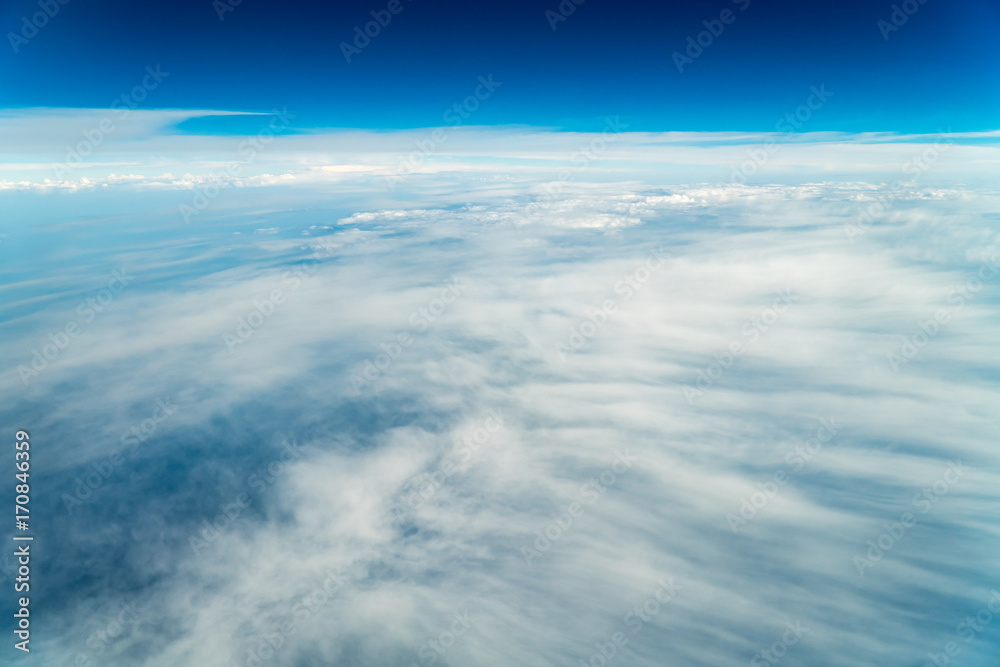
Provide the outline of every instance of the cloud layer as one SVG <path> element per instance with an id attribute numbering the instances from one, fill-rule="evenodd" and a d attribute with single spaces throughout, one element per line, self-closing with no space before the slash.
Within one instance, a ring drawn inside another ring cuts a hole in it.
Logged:
<path id="1" fill-rule="evenodd" d="M 30 430 L 43 449 L 36 462 L 41 561 L 47 565 L 36 600 L 41 651 L 49 664 L 166 665 L 552 665 L 923 664 L 954 640 L 966 665 L 987 665 L 998 646 L 996 625 L 958 627 L 990 602 L 997 566 L 995 407 L 998 399 L 996 191 L 965 180 L 970 155 L 996 174 L 993 144 L 958 143 L 902 188 L 906 161 L 934 142 L 835 138 L 784 145 L 762 168 L 797 177 L 733 184 L 729 175 L 760 138 L 619 136 L 587 164 L 573 164 L 573 154 L 599 137 L 515 130 L 471 133 L 449 145 L 462 159 L 436 154 L 393 191 L 382 180 L 413 135 L 281 136 L 260 157 L 274 182 L 226 190 L 186 222 L 178 212 L 195 180 L 123 179 L 58 193 L 22 168 L 23 191 L 3 193 L 15 215 L 0 250 L 10 254 L 1 312 L 9 358 L 0 384 L 6 423 Z M 493 153 L 500 138 L 531 135 L 532 150 Z M 47 219 L 31 227 L 18 216 L 42 195 Z M 219 145 L 243 139 L 212 138 L 209 164 L 225 164 Z M 717 177 L 678 181 L 698 161 Z M 162 146 L 205 145 L 206 138 L 165 137 Z M 325 143 L 341 146 L 336 159 L 320 165 Z M 113 270 L 132 277 L 112 293 Z M 27 277 L 14 273 L 43 260 L 50 262 Z M 59 346 L 69 321 L 81 330 Z M 845 175 L 865 155 L 877 161 Z"/>

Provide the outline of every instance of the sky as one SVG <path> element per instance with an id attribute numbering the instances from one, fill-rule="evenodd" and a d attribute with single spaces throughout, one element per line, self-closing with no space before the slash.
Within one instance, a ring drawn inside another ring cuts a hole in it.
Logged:
<path id="1" fill-rule="evenodd" d="M 915 0 L 893 18 L 895 3 L 849 1 L 834 3 L 750 0 L 709 2 L 611 2 L 591 0 L 578 4 L 547 1 L 488 3 L 401 1 L 385 27 L 348 61 L 341 46 L 389 3 L 304 1 L 291 8 L 247 0 L 234 6 L 203 0 L 169 2 L 69 1 L 28 41 L 21 44 L 22 18 L 40 11 L 36 1 L 5 1 L 0 16 L 6 39 L 0 53 L 0 107 L 105 107 L 141 81 L 146 65 L 162 67 L 171 78 L 142 104 L 147 108 L 217 109 L 260 111 L 289 107 L 302 127 L 389 129 L 438 126 L 446 109 L 474 92 L 478 76 L 494 76 L 503 92 L 475 112 L 476 125 L 527 125 L 586 131 L 598 130 L 606 116 L 621 116 L 633 129 L 645 131 L 770 131 L 789 106 L 797 105 L 812 85 L 825 85 L 838 96 L 836 108 L 816 120 L 812 129 L 824 131 L 978 131 L 995 129 L 1000 105 L 1000 47 L 992 37 L 1000 24 L 1000 7 L 987 0 L 952 3 Z M 704 31 L 702 54 L 687 43 Z M 678 68 L 674 53 L 697 56 Z"/>
<path id="2" fill-rule="evenodd" d="M 0 271 L 0 430 L 0 500 L 13 502 L 17 430 L 30 433 L 30 526 L 0 521 L 0 665 L 22 667 L 616 667 L 930 667 L 995 667 L 1000 641 L 997 407 L 1000 403 L 1000 144 L 995 3 L 735 3 L 453 3 L 141 3 L 17 0 L 0 11 Z M 30 599 L 19 598 L 13 538 L 31 534 Z M 14 645 L 13 613 L 30 607 L 30 652 Z M 378 16 L 387 24 L 345 56 L 341 43 Z M 20 33 L 42 5 L 39 29 Z"/>

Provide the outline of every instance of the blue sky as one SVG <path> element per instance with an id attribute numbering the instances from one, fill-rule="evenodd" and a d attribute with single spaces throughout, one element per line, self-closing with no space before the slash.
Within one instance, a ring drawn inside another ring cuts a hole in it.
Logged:
<path id="1" fill-rule="evenodd" d="M 487 3 L 402 1 L 386 26 L 348 64 L 340 47 L 389 3 L 371 2 L 301 2 L 289 7 L 247 0 L 220 15 L 209 0 L 171 2 L 69 1 L 29 41 L 11 46 L 9 33 L 21 34 L 23 16 L 39 11 L 36 1 L 5 2 L 0 17 L 6 39 L 0 54 L 0 107 L 103 107 L 138 83 L 146 66 L 159 64 L 171 79 L 145 103 L 147 107 L 268 111 L 273 107 L 293 109 L 301 126 L 391 129 L 440 125 L 444 110 L 473 92 L 478 76 L 492 74 L 504 89 L 474 114 L 476 125 L 521 124 L 583 130 L 598 129 L 606 116 L 621 116 L 633 129 L 648 131 L 766 131 L 814 85 L 826 84 L 838 101 L 812 123 L 813 130 L 931 132 L 947 127 L 956 132 L 995 129 L 1000 115 L 1000 47 L 994 37 L 1000 24 L 1000 7 L 986 0 L 957 3 L 912 0 L 912 15 L 897 15 L 898 30 L 883 30 L 877 23 L 893 19 L 893 2 L 810 3 L 760 0 L 643 3 L 586 0 L 552 28 L 545 12 L 559 10 L 558 1 Z M 680 73 L 672 57 L 706 29 L 707 20 L 719 33 Z M 729 24 L 715 23 L 727 9 Z"/>

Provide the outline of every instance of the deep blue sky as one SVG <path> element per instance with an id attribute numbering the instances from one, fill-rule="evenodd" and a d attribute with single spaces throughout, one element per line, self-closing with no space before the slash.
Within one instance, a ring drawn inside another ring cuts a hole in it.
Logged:
<path id="1" fill-rule="evenodd" d="M 524 124 L 599 130 L 605 116 L 621 116 L 633 130 L 772 130 L 776 120 L 806 100 L 810 84 L 824 84 L 836 95 L 803 130 L 886 131 L 986 130 L 1000 128 L 1000 5 L 988 0 L 927 0 L 886 42 L 876 23 L 892 14 L 892 1 L 819 2 L 750 0 L 745 12 L 730 0 L 651 3 L 587 0 L 553 32 L 545 15 L 559 0 L 478 3 L 404 0 L 404 10 L 348 65 L 338 45 L 388 3 L 383 0 L 285 3 L 245 0 L 220 22 L 211 0 L 172 1 L 71 0 L 15 55 L 6 33 L 20 31 L 21 16 L 38 11 L 37 0 L 13 0 L 0 9 L 0 107 L 103 107 L 141 81 L 146 66 L 159 63 L 171 77 L 144 102 L 143 107 L 261 110 L 287 106 L 301 127 L 399 128 L 442 124 L 443 111 L 475 90 L 477 76 L 492 74 L 503 86 L 467 121 L 476 124 Z M 702 54 L 679 74 L 671 56 L 728 7 L 737 16 Z"/>

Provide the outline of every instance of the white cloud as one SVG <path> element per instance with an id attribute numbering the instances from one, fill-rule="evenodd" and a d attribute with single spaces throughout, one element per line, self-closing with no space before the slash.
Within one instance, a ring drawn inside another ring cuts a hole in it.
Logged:
<path id="1" fill-rule="evenodd" d="M 48 564 L 56 583 L 67 585 L 61 629 L 41 649 L 67 663 L 126 594 L 139 597 L 146 615 L 101 657 L 105 664 L 246 664 L 246 652 L 287 621 L 295 626 L 269 664 L 408 665 L 467 608 L 475 622 L 437 661 L 457 665 L 576 665 L 619 630 L 629 636 L 619 664 L 744 665 L 798 619 L 811 629 L 782 664 L 881 665 L 887 653 L 913 663 L 950 640 L 955 624 L 984 605 L 997 563 L 990 496 L 996 484 L 995 422 L 997 354 L 985 334 L 995 329 L 996 283 L 988 283 L 958 307 L 948 299 L 997 250 L 995 191 L 966 184 L 960 156 L 994 154 L 990 146 L 954 146 L 936 173 L 897 194 L 886 185 L 917 146 L 889 137 L 832 138 L 781 147 L 782 173 L 838 156 L 835 172 L 860 159 L 875 165 L 842 180 L 813 169 L 802 182 L 731 185 L 727 175 L 743 150 L 716 137 L 622 137 L 606 158 L 553 188 L 582 137 L 510 129 L 457 133 L 448 154 L 468 156 L 453 169 L 412 175 L 391 198 L 374 180 L 416 132 L 378 139 L 361 133 L 279 138 L 261 159 L 254 186 L 209 209 L 193 225 L 181 228 L 168 192 L 205 176 L 171 164 L 160 172 L 185 175 L 104 184 L 145 197 L 146 222 L 101 218 L 87 228 L 117 241 L 100 259 L 53 278 L 47 291 L 67 293 L 39 311 L 28 282 L 10 282 L 7 318 L 11 364 L 0 378 L 0 399 L 36 421 L 55 449 L 45 492 L 66 550 Z M 25 388 L 16 371 L 74 312 L 103 263 L 134 265 L 138 281 Z M 173 396 L 179 411 L 70 518 L 60 497 L 119 446 L 119 437 L 163 396 Z M 504 412 L 504 428 L 405 519 L 396 512 L 416 481 L 434 472 L 491 409 Z M 896 373 L 886 356 L 940 308 L 952 308 L 950 322 Z M 242 492 L 253 505 L 198 557 L 188 540 Z M 853 561 L 905 510 L 920 518 L 862 577 Z M 789 479 L 735 535 L 727 518 L 780 469 Z M 413 339 L 375 380 L 357 393 L 350 379 L 402 332 Z M 682 589 L 634 634 L 626 616 L 671 576 Z M 222 339 L 277 289 L 285 297 L 234 353 Z M 912 501 L 960 459 L 969 471 L 924 515 Z M 797 471 L 788 458 L 831 416 L 844 427 Z M 523 156 L 485 169 L 470 156 L 513 137 L 532 146 Z M 422 331 L 413 321 L 455 276 L 465 291 Z M 346 583 L 305 618 L 292 609 L 340 567 Z M 278 459 L 283 438 L 294 436 L 303 449 L 258 491 L 249 476 Z M 559 349 L 609 299 L 616 307 L 582 346 L 561 357 Z M 693 400 L 684 393 L 736 343 L 745 350 Z M 584 510 L 551 546 L 537 550 L 536 541 L 574 501 Z M 843 229 L 880 196 L 886 209 L 851 243 Z M 620 450 L 637 459 L 594 496 L 583 485 L 611 469 Z M 635 288 L 622 286 L 660 246 L 668 260 Z M 324 149 L 357 141 L 357 161 L 323 165 Z M 675 182 L 687 164 L 713 165 L 720 177 Z M 795 299 L 772 323 L 767 312 L 783 289 Z M 314 274 L 296 283 L 287 272 L 318 256 Z M 166 148 L 219 139 L 159 137 Z M 55 224 L 37 232 L 49 240 L 74 228 Z M 97 195 L 81 189 L 74 200 L 86 212 Z M 913 612 L 934 621 L 931 628 L 912 621 Z M 470 186 L 469 174 L 498 176 Z M 522 546 L 540 551 L 528 564 Z M 986 641 L 967 649 L 985 656 Z"/>

